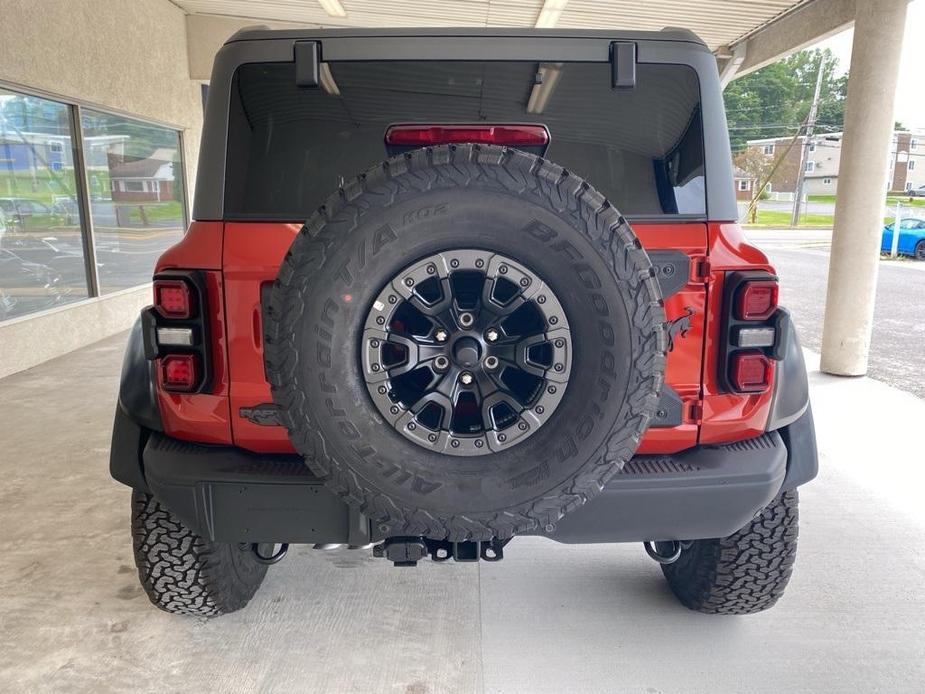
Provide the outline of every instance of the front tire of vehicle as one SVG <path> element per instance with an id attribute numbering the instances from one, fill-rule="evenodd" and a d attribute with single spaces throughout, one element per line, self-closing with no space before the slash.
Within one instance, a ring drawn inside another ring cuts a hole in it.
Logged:
<path id="1" fill-rule="evenodd" d="M 782 595 L 790 579 L 796 554 L 798 531 L 798 493 L 794 490 L 782 493 L 741 530 L 726 538 L 694 541 L 674 563 L 661 566 L 670 587 L 682 604 L 691 609 L 702 613 L 743 615 L 756 613 L 772 607 Z"/>
<path id="2" fill-rule="evenodd" d="M 211 542 L 194 533 L 150 494 L 133 490 L 132 499 L 132 531 L 135 560 L 141 584 L 151 602 L 158 608 L 174 614 L 213 617 L 236 611 L 246 606 L 261 584 L 268 567 L 256 560 L 248 545 Z"/>
<path id="3" fill-rule="evenodd" d="M 925 261 L 925 240 L 918 242 L 914 250 L 914 256 L 916 260 Z"/>

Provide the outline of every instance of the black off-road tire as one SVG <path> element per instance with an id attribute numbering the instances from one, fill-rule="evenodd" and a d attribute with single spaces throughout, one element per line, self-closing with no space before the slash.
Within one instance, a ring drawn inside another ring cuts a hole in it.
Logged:
<path id="1" fill-rule="evenodd" d="M 267 571 L 267 565 L 256 561 L 248 545 L 227 544 L 210 542 L 195 534 L 149 494 L 132 491 L 132 528 L 134 555 L 140 581 L 151 602 L 160 609 L 175 614 L 212 617 L 234 612 L 246 606 L 261 584 Z"/>
<path id="2" fill-rule="evenodd" d="M 798 527 L 798 492 L 793 490 L 781 494 L 744 528 L 727 538 L 695 541 L 689 548 L 684 549 L 676 562 L 661 567 L 673 592 L 685 606 L 695 611 L 712 614 L 744 615 L 763 611 L 773 606 L 783 594 L 790 579 L 797 549 Z"/>
<path id="3" fill-rule="evenodd" d="M 593 498 L 634 453 L 656 407 L 663 376 L 666 345 L 664 312 L 652 264 L 626 221 L 596 189 L 558 165 L 519 150 L 481 145 L 451 145 L 420 149 L 389 160 L 344 185 L 305 223 L 282 264 L 271 297 L 265 334 L 265 364 L 274 399 L 295 448 L 330 489 L 365 514 L 383 536 L 421 536 L 456 541 L 507 538 L 520 531 L 552 526 L 565 514 Z M 472 459 L 427 450 L 405 439 L 375 409 L 364 380 L 360 349 L 364 322 L 378 294 L 408 265 L 430 255 L 464 248 L 482 249 L 509 257 L 536 272 L 561 301 L 574 338 L 575 352 L 569 383 L 560 405 L 533 435 L 508 449 Z"/>

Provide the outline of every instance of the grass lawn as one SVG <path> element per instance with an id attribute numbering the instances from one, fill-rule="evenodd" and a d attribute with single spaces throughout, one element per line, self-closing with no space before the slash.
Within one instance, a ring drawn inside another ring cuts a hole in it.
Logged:
<path id="1" fill-rule="evenodd" d="M 789 227 L 791 220 L 791 213 L 788 211 L 765 210 L 759 209 L 755 226 Z M 833 215 L 811 214 L 803 214 L 800 218 L 800 226 L 819 226 L 821 227 L 832 226 L 833 222 Z"/>
<path id="2" fill-rule="evenodd" d="M 759 209 L 756 224 L 745 224 L 748 226 L 762 226 L 784 228 L 790 227 L 791 215 L 790 211 L 785 211 L 763 210 Z M 804 227 L 832 227 L 834 220 L 834 215 L 812 214 L 802 214 L 799 221 L 799 226 Z M 884 217 L 884 224 L 888 224 L 893 222 L 892 216 Z"/>
<path id="3" fill-rule="evenodd" d="M 905 207 L 925 207 L 925 198 L 910 198 L 907 196 L 899 196 L 891 195 L 886 197 L 885 201 L 885 205 L 895 207 L 897 202 L 902 202 Z M 809 195 L 807 198 L 809 202 L 826 203 L 836 203 L 836 195 Z"/>
<path id="4" fill-rule="evenodd" d="M 925 198 L 912 198 L 906 197 L 888 196 L 886 200 L 886 205 L 895 207 L 897 202 L 902 202 L 903 206 L 906 207 L 925 208 Z"/>
<path id="5" fill-rule="evenodd" d="M 128 209 L 128 220 L 135 223 L 144 224 L 145 218 L 149 221 L 177 220 L 182 226 L 183 213 L 180 201 L 170 200 L 171 201 L 135 203 L 116 203 L 117 207 Z M 141 212 L 143 206 L 144 210 L 144 219 Z"/>
<path id="6" fill-rule="evenodd" d="M 50 171 L 46 169 L 38 169 L 34 178 L 30 172 L 17 171 L 13 172 L 4 169 L 0 165 L 0 197 L 20 197 L 50 204 L 55 196 L 74 196 L 76 183 L 74 169 L 66 168 L 59 171 Z M 108 196 L 110 191 L 110 182 L 108 172 L 92 168 L 89 173 L 90 196 Z"/>

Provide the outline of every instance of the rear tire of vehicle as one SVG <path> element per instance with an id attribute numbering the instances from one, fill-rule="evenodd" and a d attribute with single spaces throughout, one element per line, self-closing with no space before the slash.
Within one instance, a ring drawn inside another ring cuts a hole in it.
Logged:
<path id="1" fill-rule="evenodd" d="M 772 607 L 782 595 L 790 579 L 796 554 L 798 531 L 798 493 L 795 489 L 781 494 L 745 527 L 727 538 L 694 541 L 673 564 L 662 565 L 662 570 L 673 592 L 686 607 L 702 613 L 739 615 L 756 613 Z"/>
<path id="2" fill-rule="evenodd" d="M 149 494 L 133 490 L 132 499 L 132 531 L 135 560 L 141 584 L 151 602 L 158 608 L 174 614 L 213 617 L 236 611 L 246 606 L 263 581 L 268 567 L 255 559 L 248 545 L 209 542 L 196 534 Z"/>
<path id="3" fill-rule="evenodd" d="M 916 260 L 925 261 L 925 239 L 917 243 L 914 250 L 914 256 Z"/>
<path id="4" fill-rule="evenodd" d="M 666 347 L 665 316 L 652 264 L 626 221 L 597 190 L 562 167 L 519 150 L 491 146 L 455 145 L 419 149 L 370 169 L 332 195 L 296 237 L 280 269 L 271 297 L 265 333 L 265 365 L 274 400 L 295 448 L 329 488 L 368 517 L 381 536 L 419 536 L 456 541 L 508 538 L 519 532 L 555 525 L 562 516 L 593 498 L 634 453 L 656 407 L 663 377 Z M 409 264 L 439 253 L 450 253 L 469 248 L 510 258 L 536 274 L 560 303 L 574 342 L 571 373 L 555 412 L 529 438 L 479 457 L 457 457 L 423 448 L 396 431 L 373 403 L 363 374 L 364 324 L 371 310 L 388 310 L 377 298 Z"/>

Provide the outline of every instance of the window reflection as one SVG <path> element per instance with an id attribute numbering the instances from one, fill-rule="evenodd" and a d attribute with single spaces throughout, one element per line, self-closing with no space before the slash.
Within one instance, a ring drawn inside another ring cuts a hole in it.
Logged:
<path id="1" fill-rule="evenodd" d="M 0 321 L 69 303 L 88 297 L 80 222 L 76 194 L 76 182 L 69 106 L 45 99 L 0 90 Z"/>
<path id="2" fill-rule="evenodd" d="M 97 260 L 101 294 L 150 282 L 156 258 L 168 247 L 181 238 L 185 227 L 185 211 L 179 134 L 175 131 L 110 114 L 84 109 L 81 119 Z"/>

